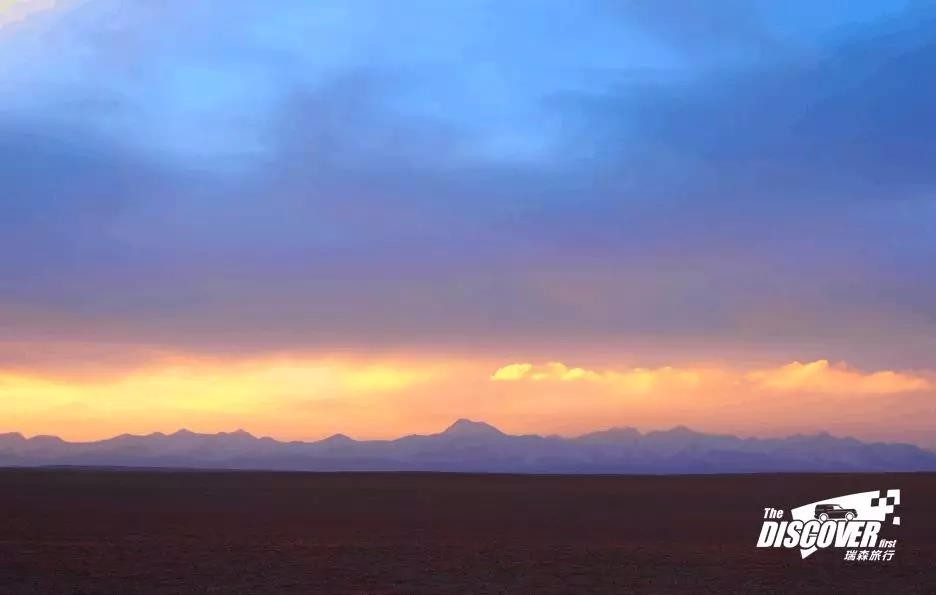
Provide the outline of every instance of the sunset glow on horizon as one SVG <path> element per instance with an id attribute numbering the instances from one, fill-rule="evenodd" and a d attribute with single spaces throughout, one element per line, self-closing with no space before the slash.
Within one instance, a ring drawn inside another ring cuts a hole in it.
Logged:
<path id="1" fill-rule="evenodd" d="M 936 447 L 936 172 L 936 85 L 922 74 L 936 67 L 935 9 L 925 3 L 857 1 L 818 8 L 807 2 L 409 2 L 405 11 L 388 2 L 240 1 L 0 0 L 0 430 L 88 441 L 125 433 L 244 430 L 283 439 L 316 439 L 340 432 L 362 439 L 437 432 L 459 417 L 479 418 L 509 432 L 571 435 L 614 426 L 659 429 L 682 425 L 705 431 L 764 437 L 818 431 Z"/>
<path id="2" fill-rule="evenodd" d="M 257 359 L 185 357 L 176 354 L 126 371 L 67 377 L 15 370 L 0 371 L 0 414 L 7 428 L 32 435 L 51 434 L 74 440 L 102 439 L 123 433 L 172 432 L 181 428 L 204 432 L 244 430 L 281 439 L 318 439 L 339 432 L 363 439 L 393 438 L 412 433 L 434 433 L 458 417 L 482 419 L 512 432 L 575 435 L 614 426 L 634 426 L 648 430 L 688 424 L 698 430 L 766 435 L 829 430 L 881 439 L 906 437 L 887 428 L 888 415 L 881 415 L 882 403 L 888 403 L 895 422 L 908 414 L 899 405 L 918 403 L 920 395 L 931 398 L 936 388 L 932 371 L 863 370 L 825 360 L 786 363 L 752 369 L 726 365 L 639 367 L 595 370 L 556 362 L 499 364 L 485 359 L 275 357 Z M 874 415 L 880 427 L 870 429 L 863 416 Z M 921 431 L 918 440 L 925 441 L 928 435 Z"/>

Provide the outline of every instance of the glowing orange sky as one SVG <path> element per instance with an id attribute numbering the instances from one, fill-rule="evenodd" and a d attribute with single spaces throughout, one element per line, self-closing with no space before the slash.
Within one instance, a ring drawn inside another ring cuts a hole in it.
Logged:
<path id="1" fill-rule="evenodd" d="M 389 438 L 405 434 L 436 432 L 456 417 L 482 418 L 511 432 L 574 434 L 621 424 L 653 429 L 685 424 L 701 430 L 766 435 L 825 430 L 868 438 L 925 440 L 935 416 L 925 402 L 934 394 L 934 374 L 924 371 L 862 370 L 825 360 L 741 367 L 726 364 L 596 367 L 548 361 L 499 361 L 483 358 L 278 356 L 247 358 L 210 358 L 176 354 L 133 367 L 75 375 L 23 369 L 0 371 L 0 429 L 34 434 L 57 434 L 69 439 L 97 439 L 121 433 L 170 432 L 182 427 L 208 432 L 245 428 L 253 433 L 291 439 L 316 439 L 340 431 L 358 438 Z"/>

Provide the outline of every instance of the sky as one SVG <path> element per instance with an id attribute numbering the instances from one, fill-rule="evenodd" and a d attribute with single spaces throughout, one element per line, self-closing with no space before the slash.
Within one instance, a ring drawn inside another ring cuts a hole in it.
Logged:
<path id="1" fill-rule="evenodd" d="M 465 0 L 437 1 L 0 0 L 0 429 L 91 440 L 126 432 L 247 430 L 281 438 L 318 438 L 340 431 L 361 439 L 440 430 L 457 417 L 481 418 L 508 431 L 571 434 L 612 426 L 673 427 L 760 436 L 817 432 L 936 445 L 936 76 L 936 12 L 930 3 L 909 1 Z"/>

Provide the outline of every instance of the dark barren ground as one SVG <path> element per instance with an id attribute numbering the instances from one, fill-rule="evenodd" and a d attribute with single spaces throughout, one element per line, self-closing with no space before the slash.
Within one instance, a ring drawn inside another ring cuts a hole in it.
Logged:
<path id="1" fill-rule="evenodd" d="M 853 475 L 639 476 L 532 476 L 421 474 L 341 474 L 63 470 L 0 470 L 0 593 L 55 593 L 216 592 L 220 593 L 467 592 L 476 593 L 613 592 L 936 592 L 936 474 Z M 765 505 L 786 508 L 845 493 L 901 487 L 903 526 L 889 529 L 898 539 L 897 555 L 891 563 L 844 562 L 840 550 L 822 551 L 803 561 L 795 550 L 758 550 L 754 547 Z"/>

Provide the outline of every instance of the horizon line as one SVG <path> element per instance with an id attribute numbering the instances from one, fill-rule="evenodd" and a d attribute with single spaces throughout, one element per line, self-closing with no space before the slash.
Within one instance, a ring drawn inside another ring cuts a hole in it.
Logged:
<path id="1" fill-rule="evenodd" d="M 336 438 L 343 438 L 357 443 L 378 442 L 391 442 L 414 436 L 436 436 L 445 434 L 461 424 L 486 427 L 506 437 L 537 437 L 545 439 L 554 438 L 565 440 L 575 440 L 595 434 L 617 430 L 627 430 L 636 432 L 639 437 L 655 434 L 682 431 L 709 437 L 729 437 L 741 440 L 782 440 L 798 437 L 829 437 L 841 440 L 852 440 L 865 444 L 901 444 L 914 446 L 922 450 L 936 453 L 936 449 L 930 448 L 917 443 L 895 440 L 865 440 L 852 435 L 839 435 L 823 430 L 808 433 L 800 432 L 773 436 L 739 435 L 734 433 L 701 431 L 683 424 L 679 424 L 661 429 L 642 430 L 634 426 L 608 426 L 572 435 L 529 433 L 511 434 L 486 421 L 460 417 L 440 431 L 429 433 L 414 433 L 404 434 L 391 438 L 381 438 L 359 439 L 339 431 L 317 439 L 283 439 L 268 435 L 259 435 L 242 428 L 227 431 L 201 432 L 182 427 L 172 432 L 155 431 L 143 434 L 137 434 L 126 432 L 106 437 L 90 440 L 69 440 L 55 434 L 35 434 L 30 436 L 15 430 L 0 432 L 0 436 L 18 436 L 24 440 L 43 439 L 55 439 L 68 444 L 92 444 L 125 437 L 147 438 L 152 437 L 170 437 L 180 435 L 217 436 L 245 435 L 256 440 L 270 440 L 283 444 L 297 443 L 313 444 Z"/>

